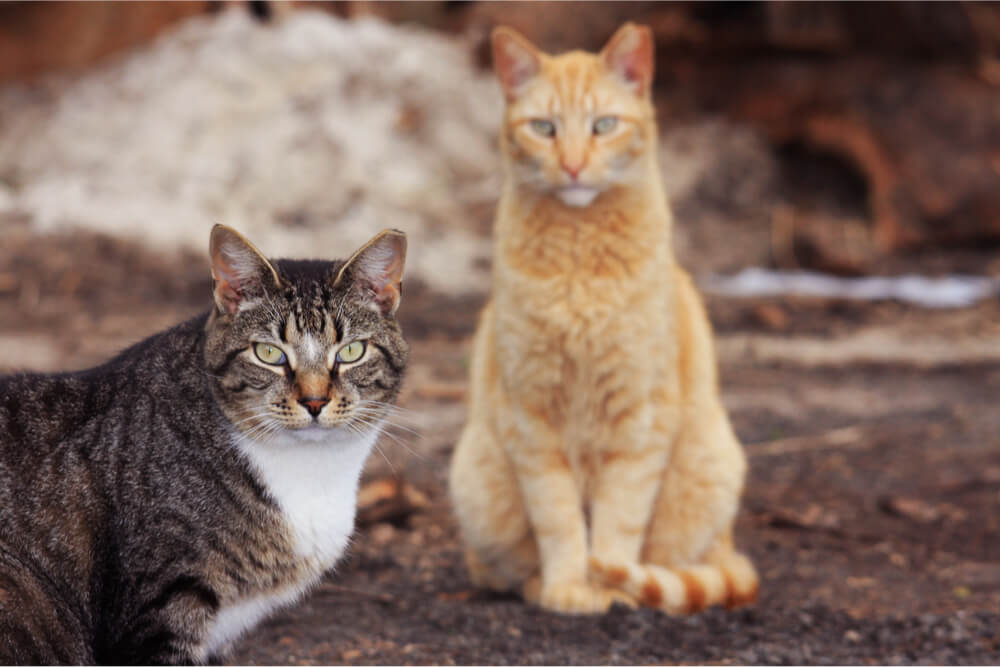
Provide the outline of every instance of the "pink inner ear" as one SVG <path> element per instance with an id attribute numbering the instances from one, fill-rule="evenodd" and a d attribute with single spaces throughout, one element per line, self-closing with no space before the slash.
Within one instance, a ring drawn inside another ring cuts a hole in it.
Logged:
<path id="1" fill-rule="evenodd" d="M 228 314 L 235 314 L 239 308 L 241 298 L 236 285 L 226 280 L 220 280 L 216 288 L 216 292 L 225 309 Z"/>
<path id="2" fill-rule="evenodd" d="M 400 235 L 387 236 L 381 235 L 375 239 L 358 252 L 341 271 L 338 277 L 348 270 L 357 288 L 385 314 L 394 312 L 400 300 L 400 285 L 405 259 L 406 245 L 405 238 Z"/>
<path id="3" fill-rule="evenodd" d="M 375 301 L 385 313 L 395 308 L 400 296 L 400 281 L 403 267 L 402 258 L 397 256 L 387 265 L 382 273 L 375 282 L 371 284 L 371 288 L 375 294 Z"/>
<path id="4" fill-rule="evenodd" d="M 396 306 L 399 296 L 399 290 L 397 284 L 389 282 L 380 287 L 376 285 L 369 285 L 374 295 L 374 300 L 383 312 L 387 312 L 391 310 Z"/>
<path id="5" fill-rule="evenodd" d="M 652 82 L 653 62 L 653 52 L 652 39 L 648 29 L 634 26 L 629 26 L 619 30 L 605 48 L 603 54 L 606 65 L 627 82 L 637 85 L 637 94 L 644 94 Z"/>
<path id="6" fill-rule="evenodd" d="M 537 54 L 532 51 L 531 47 L 506 31 L 501 30 L 494 33 L 493 44 L 494 67 L 508 98 L 512 98 L 520 87 L 538 74 L 540 67 Z"/>
<path id="7" fill-rule="evenodd" d="M 238 311 L 240 303 L 247 297 L 246 290 L 254 287 L 255 278 L 250 275 L 241 275 L 234 262 L 232 257 L 224 250 L 218 253 L 213 264 L 213 277 L 216 282 L 215 291 L 216 297 L 227 313 L 234 314 Z"/>

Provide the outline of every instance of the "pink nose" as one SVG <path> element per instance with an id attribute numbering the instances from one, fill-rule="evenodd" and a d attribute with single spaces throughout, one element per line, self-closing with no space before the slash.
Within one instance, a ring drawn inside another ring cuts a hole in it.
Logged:
<path id="1" fill-rule="evenodd" d="M 560 163 L 562 167 L 575 181 L 580 173 L 585 165 L 582 163 L 574 164 L 570 164 L 564 161 Z"/>
<path id="2" fill-rule="evenodd" d="M 314 417 L 319 415 L 323 408 L 329 401 L 329 399 L 321 398 L 314 398 L 311 397 L 298 400 L 307 410 Z"/>

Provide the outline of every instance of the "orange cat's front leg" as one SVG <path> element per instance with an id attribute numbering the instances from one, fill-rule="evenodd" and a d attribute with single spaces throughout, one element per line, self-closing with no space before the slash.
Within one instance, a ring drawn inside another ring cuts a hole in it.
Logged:
<path id="1" fill-rule="evenodd" d="M 591 552 L 594 557 L 608 562 L 638 562 L 662 480 L 668 451 L 662 447 L 649 447 L 637 450 L 626 445 L 617 447 L 610 447 L 601 452 L 591 503 Z"/>
<path id="2" fill-rule="evenodd" d="M 606 562 L 638 562 L 667 465 L 677 418 L 676 410 L 670 409 L 667 395 L 677 389 L 667 386 L 651 392 L 644 389 L 654 382 L 650 377 L 655 368 L 651 363 L 642 359 L 624 359 L 618 354 L 617 365 L 605 374 L 611 381 L 599 386 L 593 400 L 599 417 L 600 431 L 595 434 L 595 447 L 592 458 L 590 506 L 592 556 Z"/>
<path id="3" fill-rule="evenodd" d="M 591 585 L 587 581 L 588 556 L 586 526 L 579 489 L 557 435 L 549 425 L 534 415 L 523 415 L 518 426 L 505 441 L 520 483 L 523 500 L 537 543 L 541 564 L 541 581 L 533 580 L 526 581 L 523 591 L 526 599 L 550 610 L 566 613 L 599 613 L 604 611 L 616 600 L 628 601 L 628 596 L 620 592 Z"/>

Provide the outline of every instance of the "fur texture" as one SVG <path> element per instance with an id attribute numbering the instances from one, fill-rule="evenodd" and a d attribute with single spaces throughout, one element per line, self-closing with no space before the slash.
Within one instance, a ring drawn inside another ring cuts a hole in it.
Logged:
<path id="1" fill-rule="evenodd" d="M 294 601 L 342 556 L 353 528 L 358 477 L 400 387 L 408 351 L 395 318 L 406 240 L 400 232 L 384 231 L 347 261 L 269 261 L 235 231 L 217 225 L 211 239 L 215 306 L 206 314 L 143 341 L 97 369 L 61 375 L 19 375 L 0 378 L 0 663 L 189 663 L 216 659 L 234 639 L 276 608 Z"/>
<path id="2" fill-rule="evenodd" d="M 749 560 L 733 548 L 731 534 L 746 471 L 745 458 L 720 401 L 711 330 L 703 306 L 687 274 L 675 263 L 670 240 L 671 222 L 656 160 L 657 132 L 648 90 L 652 80 L 652 43 L 649 29 L 626 24 L 599 54 L 575 52 L 555 57 L 543 54 L 515 32 L 501 27 L 493 35 L 494 61 L 508 101 L 501 141 L 506 179 L 495 222 L 494 292 L 479 321 L 472 358 L 468 420 L 454 454 L 450 474 L 450 491 L 466 544 L 468 568 L 475 583 L 498 590 L 517 590 L 545 608 L 568 613 L 600 613 L 616 600 L 654 606 L 671 613 L 691 612 L 712 604 L 738 605 L 754 600 L 759 580 Z"/>

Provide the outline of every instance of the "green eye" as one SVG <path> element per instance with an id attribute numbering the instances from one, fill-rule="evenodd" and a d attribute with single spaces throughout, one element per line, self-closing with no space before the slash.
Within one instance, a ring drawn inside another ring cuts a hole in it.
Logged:
<path id="1" fill-rule="evenodd" d="M 254 352 L 258 359 L 267 364 L 272 365 L 281 365 L 285 363 L 287 358 L 284 352 L 279 348 L 270 344 L 264 343 L 254 343 L 253 348 Z"/>
<path id="2" fill-rule="evenodd" d="M 593 133 L 597 135 L 610 133 L 612 131 L 617 127 L 618 121 L 617 117 L 613 116 L 605 116 L 595 119 L 593 126 Z"/>
<path id="3" fill-rule="evenodd" d="M 342 363 L 351 363 L 359 360 L 363 355 L 366 349 L 366 345 L 365 341 L 354 341 L 343 347 L 337 352 L 337 360 Z"/>
<path id="4" fill-rule="evenodd" d="M 530 123 L 532 130 L 538 134 L 545 137 L 553 137 L 556 133 L 556 128 L 554 123 L 548 120 L 540 119 L 532 119 Z"/>

